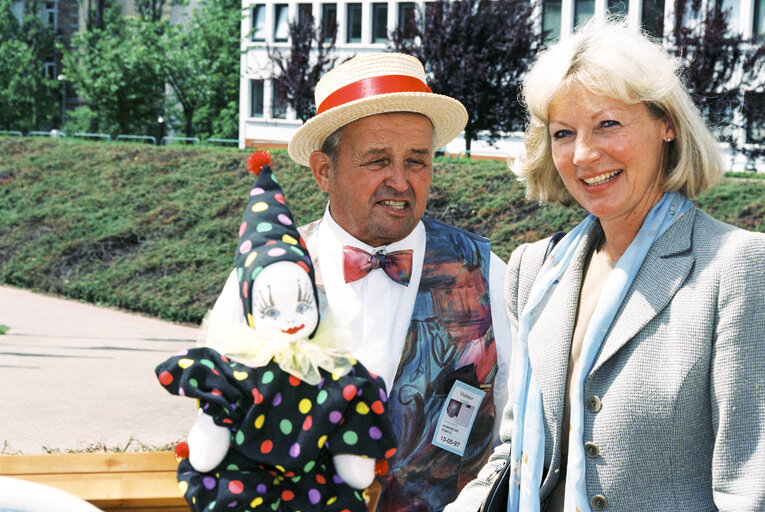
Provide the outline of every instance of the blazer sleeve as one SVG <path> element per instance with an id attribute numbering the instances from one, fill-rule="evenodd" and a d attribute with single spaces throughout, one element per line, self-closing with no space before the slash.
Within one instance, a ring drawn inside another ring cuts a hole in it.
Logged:
<path id="1" fill-rule="evenodd" d="M 712 353 L 710 383 L 711 408 L 715 440 L 712 463 L 713 500 L 720 511 L 765 511 L 765 235 L 738 230 L 724 243 L 730 250 L 721 251 L 725 258 L 720 277 L 715 338 Z"/>

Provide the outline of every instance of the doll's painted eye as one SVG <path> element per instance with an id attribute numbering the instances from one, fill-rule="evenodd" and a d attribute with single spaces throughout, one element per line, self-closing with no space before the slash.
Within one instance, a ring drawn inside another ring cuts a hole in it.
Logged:
<path id="1" fill-rule="evenodd" d="M 297 313 L 302 314 L 308 312 L 312 307 L 312 305 L 306 302 L 299 302 L 297 306 L 296 311 Z"/>
<path id="2" fill-rule="evenodd" d="M 280 315 L 280 313 L 278 309 L 272 307 L 268 307 L 261 311 L 261 316 L 264 318 L 277 319 Z"/>

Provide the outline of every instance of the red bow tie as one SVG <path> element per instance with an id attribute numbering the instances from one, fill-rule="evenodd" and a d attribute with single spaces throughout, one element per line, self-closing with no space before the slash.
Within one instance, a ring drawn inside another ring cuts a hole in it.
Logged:
<path id="1" fill-rule="evenodd" d="M 403 250 L 385 254 L 381 252 L 373 254 L 351 246 L 343 246 L 343 266 L 345 282 L 349 283 L 365 277 L 372 270 L 380 268 L 394 281 L 407 287 L 411 278 L 412 262 L 412 250 Z"/>

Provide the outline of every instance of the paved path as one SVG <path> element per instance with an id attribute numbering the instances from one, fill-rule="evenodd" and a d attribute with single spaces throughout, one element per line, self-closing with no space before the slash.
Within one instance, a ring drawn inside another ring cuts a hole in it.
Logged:
<path id="1" fill-rule="evenodd" d="M 11 328 L 0 339 L 0 454 L 43 453 L 49 450 L 83 450 L 104 447 L 138 448 L 141 443 L 155 448 L 184 438 L 196 415 L 194 401 L 170 395 L 158 383 L 153 371 L 155 364 L 178 352 L 195 344 L 198 329 L 137 315 L 32 293 L 14 288 L 0 286 L 0 324 Z"/>

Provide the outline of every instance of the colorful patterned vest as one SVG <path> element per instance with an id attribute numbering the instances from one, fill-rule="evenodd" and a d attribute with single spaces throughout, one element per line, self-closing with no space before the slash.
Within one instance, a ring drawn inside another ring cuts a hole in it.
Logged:
<path id="1" fill-rule="evenodd" d="M 422 274 L 410 325 L 389 399 L 389 409 L 398 444 L 398 452 L 389 462 L 389 472 L 377 480 L 383 487 L 376 510 L 380 512 L 396 512 L 439 511 L 454 500 L 462 487 L 475 477 L 490 455 L 494 417 L 493 385 L 497 369 L 497 360 L 489 296 L 490 245 L 487 239 L 424 217 L 426 232 L 426 246 Z M 485 394 L 462 457 L 432 445 L 433 436 L 448 393 L 456 377 L 461 375 L 460 380 L 476 380 Z M 310 249 L 314 245 L 317 222 L 300 230 Z"/>

